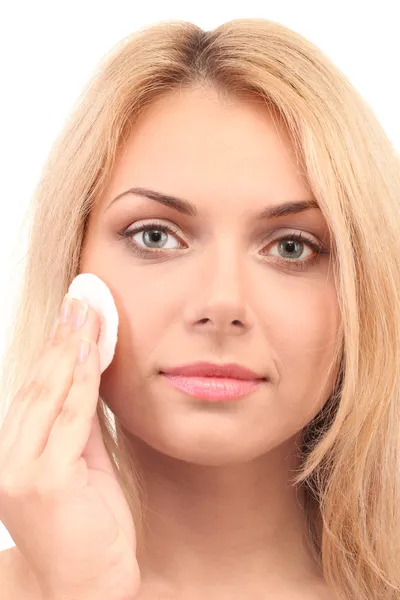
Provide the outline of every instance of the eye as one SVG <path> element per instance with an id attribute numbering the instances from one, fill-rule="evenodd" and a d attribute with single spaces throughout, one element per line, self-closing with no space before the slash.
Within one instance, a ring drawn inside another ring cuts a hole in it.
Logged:
<path id="1" fill-rule="evenodd" d="M 160 223 L 153 221 L 148 223 L 137 224 L 120 234 L 139 256 L 154 254 L 158 250 L 174 250 L 184 247 L 178 236 L 179 230 L 171 224 L 167 223 Z"/>
<path id="2" fill-rule="evenodd" d="M 119 234 L 138 257 L 151 259 L 167 256 L 170 251 L 173 255 L 175 250 L 180 250 L 189 247 L 181 240 L 180 231 L 174 224 L 156 221 L 139 222 Z M 320 242 L 310 238 L 302 232 L 287 232 L 286 234 L 265 245 L 260 253 L 263 261 L 276 263 L 284 268 L 303 270 L 315 264 L 325 255 L 329 253 Z M 273 247 L 277 247 L 276 253 L 270 252 Z"/>
<path id="3" fill-rule="evenodd" d="M 306 260 L 314 254 L 310 249 L 310 242 L 303 239 L 302 237 L 300 241 L 297 236 L 294 235 L 281 238 L 271 244 L 271 247 L 277 246 L 278 250 L 276 256 L 279 258 L 289 259 L 290 260 L 295 259 Z"/>
<path id="4" fill-rule="evenodd" d="M 301 232 L 291 232 L 273 241 L 264 248 L 271 248 L 278 246 L 277 254 L 271 254 L 276 262 L 282 266 L 297 269 L 304 269 L 314 264 L 324 255 L 329 253 L 323 247 L 321 243 L 315 241 L 310 239 Z M 261 252 L 263 260 L 268 261 L 269 257 L 266 252 Z"/>
<path id="5" fill-rule="evenodd" d="M 179 242 L 174 241 L 172 232 L 164 227 L 158 227 L 156 228 L 147 226 L 131 237 L 139 245 L 143 244 L 149 248 L 156 248 L 173 249 L 179 247 Z"/>

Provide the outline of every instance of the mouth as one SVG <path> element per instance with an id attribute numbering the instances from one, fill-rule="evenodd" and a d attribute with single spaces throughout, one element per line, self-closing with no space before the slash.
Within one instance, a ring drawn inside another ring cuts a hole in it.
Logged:
<path id="1" fill-rule="evenodd" d="M 205 362 L 188 365 L 183 365 L 170 369 L 159 372 L 167 382 L 180 391 L 193 397 L 210 401 L 226 401 L 235 399 L 250 394 L 268 382 L 267 377 L 261 377 L 253 371 L 243 366 L 232 363 L 220 365 Z"/>

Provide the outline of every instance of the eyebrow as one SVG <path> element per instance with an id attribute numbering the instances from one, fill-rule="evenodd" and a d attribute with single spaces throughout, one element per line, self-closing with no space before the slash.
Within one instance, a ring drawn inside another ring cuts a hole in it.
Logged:
<path id="1" fill-rule="evenodd" d="M 118 200 L 124 196 L 130 194 L 146 197 L 168 207 L 172 208 L 183 214 L 190 216 L 197 216 L 198 212 L 196 207 L 187 200 L 155 191 L 150 189 L 139 187 L 135 187 L 121 193 L 112 200 L 105 210 L 107 210 Z M 270 219 L 299 213 L 312 209 L 321 209 L 315 199 L 308 199 L 303 201 L 293 201 L 267 207 L 260 212 L 257 216 L 262 219 Z"/>

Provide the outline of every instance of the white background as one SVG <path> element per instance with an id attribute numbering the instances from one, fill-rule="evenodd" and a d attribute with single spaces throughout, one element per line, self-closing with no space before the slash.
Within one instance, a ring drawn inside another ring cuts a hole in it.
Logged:
<path id="1" fill-rule="evenodd" d="M 191 21 L 205 29 L 211 29 L 230 19 L 244 17 L 261 17 L 277 21 L 301 33 L 321 48 L 351 80 L 373 109 L 396 149 L 400 149 L 400 88 L 399 79 L 400 37 L 399 32 L 400 0 L 274 0 L 204 0 L 198 3 L 173 0 L 155 1 L 121 0 L 24 0 L 3 0 L 0 9 L 0 64 L 1 68 L 0 121 L 1 140 L 0 263 L 0 361 L 3 353 L 5 327 L 12 304 L 14 291 L 20 280 L 25 248 L 25 234 L 21 227 L 26 208 L 51 145 L 82 88 L 91 75 L 97 63 L 107 51 L 123 37 L 143 26 L 159 21 L 174 19 Z M 0 522 L 0 550 L 14 545 L 11 537 Z"/>

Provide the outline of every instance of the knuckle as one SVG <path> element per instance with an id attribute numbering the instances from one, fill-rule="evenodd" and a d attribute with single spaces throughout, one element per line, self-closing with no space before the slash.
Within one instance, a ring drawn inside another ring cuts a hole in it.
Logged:
<path id="1" fill-rule="evenodd" d="M 0 453 L 2 452 L 3 432 L 5 432 L 8 424 L 12 418 L 12 414 L 16 407 L 22 405 L 25 401 L 26 392 L 19 391 L 14 397 L 5 409 L 5 413 L 3 417 L 2 422 L 0 420 Z M 0 468 L 1 471 L 1 465 Z"/>
<path id="2" fill-rule="evenodd" d="M 11 470 L 1 472 L 0 481 L 0 496 L 9 498 L 13 499 L 17 499 L 28 495 L 31 489 L 31 485 L 28 478 L 24 477 L 19 471 L 18 475 Z"/>
<path id="3" fill-rule="evenodd" d="M 17 474 L 13 471 L 9 470 L 0 474 L 0 499 L 4 498 L 8 500 L 17 501 L 26 500 L 30 502 L 34 502 L 46 500 L 57 500 L 62 496 L 65 491 L 65 479 L 62 474 L 57 472 L 50 468 L 46 468 L 45 470 L 24 472 L 19 469 Z"/>
<path id="4" fill-rule="evenodd" d="M 53 338 L 52 343 L 53 348 L 57 348 L 61 346 L 65 343 L 65 334 L 61 327 L 59 326 L 56 331 Z"/>
<path id="5" fill-rule="evenodd" d="M 80 413 L 76 406 L 75 406 L 70 403 L 66 402 L 57 418 L 59 422 L 63 425 L 67 425 L 75 422 L 79 419 Z"/>
<path id="6" fill-rule="evenodd" d="M 39 498 L 43 498 L 47 499 L 58 498 L 63 492 L 65 487 L 60 477 L 57 477 L 52 474 L 46 474 L 46 475 L 38 477 L 34 485 L 30 490 L 33 495 Z"/>
<path id="7" fill-rule="evenodd" d="M 24 401 L 25 400 L 27 395 L 30 390 L 30 384 L 31 378 L 26 378 L 26 379 L 20 386 L 17 392 L 14 397 L 10 407 L 14 405 L 18 404 Z"/>
<path id="8" fill-rule="evenodd" d="M 25 495 L 32 502 L 46 499 L 56 497 L 63 491 L 63 477 L 56 464 L 42 458 L 37 461 L 34 469 L 31 469 L 25 478 L 25 484 L 23 490 Z"/>
<path id="9" fill-rule="evenodd" d="M 31 380 L 28 385 L 28 389 L 29 393 L 35 397 L 35 400 L 39 398 L 47 399 L 50 393 L 51 386 L 49 381 L 39 374 L 36 374 Z"/>
<path id="10" fill-rule="evenodd" d="M 83 390 L 92 380 L 92 376 L 87 369 L 78 369 L 73 372 L 73 386 L 71 389 L 71 397 L 77 394 L 84 393 L 78 390 Z"/>
<path id="11" fill-rule="evenodd" d="M 38 361 L 42 361 L 45 356 L 51 351 L 52 345 L 52 340 L 48 340 L 50 339 L 46 340 L 41 350 L 38 355 Z"/>

